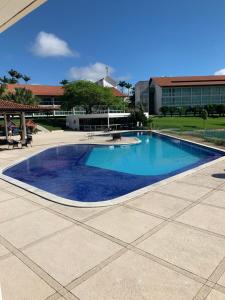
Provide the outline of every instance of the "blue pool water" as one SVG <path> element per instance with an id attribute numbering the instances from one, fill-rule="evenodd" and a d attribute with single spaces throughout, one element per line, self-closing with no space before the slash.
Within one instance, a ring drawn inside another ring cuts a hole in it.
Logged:
<path id="1" fill-rule="evenodd" d="M 128 135 L 136 136 L 141 140 L 140 144 L 125 146 L 108 146 L 86 145 L 69 145 L 51 148 L 31 157 L 16 165 L 5 170 L 3 174 L 48 192 L 67 199 L 85 202 L 94 202 L 106 200 L 121 196 L 138 189 L 192 168 L 220 157 L 224 154 L 219 151 L 213 150 L 176 139 L 170 138 L 156 134 L 134 133 Z"/>

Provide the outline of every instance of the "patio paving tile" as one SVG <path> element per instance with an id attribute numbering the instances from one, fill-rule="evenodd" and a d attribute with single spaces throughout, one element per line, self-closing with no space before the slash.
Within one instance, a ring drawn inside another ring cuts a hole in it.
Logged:
<path id="1" fill-rule="evenodd" d="M 16 196 L 11 194 L 6 191 L 2 190 L 0 190 L 0 202 L 3 201 L 11 199 L 16 198 Z"/>
<path id="2" fill-rule="evenodd" d="M 99 272 L 72 290 L 72 292 L 82 300 L 109 300 L 113 299 L 128 300 L 135 300 L 144 299 L 153 300 L 180 299 L 184 300 L 188 299 L 192 299 L 202 285 L 176 272 L 158 264 L 146 258 L 135 253 L 128 252 L 104 268 Z"/>
<path id="3" fill-rule="evenodd" d="M 203 203 L 207 203 L 213 205 L 219 206 L 223 208 L 225 208 L 225 191 L 220 191 L 218 190 L 216 191 L 205 199 L 203 202 Z"/>
<path id="4" fill-rule="evenodd" d="M 225 240 L 198 231 L 181 225 L 171 223 L 138 245 L 139 248 L 171 263 L 205 278 L 208 278 L 224 256 Z"/>
<path id="5" fill-rule="evenodd" d="M 201 205 L 199 204 L 188 211 L 176 219 L 178 220 L 178 221 L 207 230 L 213 232 L 223 235 L 225 235 L 225 210 L 223 209 L 209 206 Z"/>
<path id="6" fill-rule="evenodd" d="M 14 256 L 13 256 L 0 261 L 0 279 L 2 291 L 2 299 L 7 300 L 22 300 L 22 299 L 42 300 L 54 293 L 54 290 L 49 286 L 40 278 L 34 273 L 24 264 L 18 259 Z"/>
<path id="7" fill-rule="evenodd" d="M 195 201 L 199 199 L 199 198 L 203 196 L 211 190 L 211 189 L 204 187 L 200 186 L 196 186 L 192 185 L 182 182 L 173 182 L 159 187 L 155 190 L 159 190 L 161 192 L 174 196 L 180 197 L 188 200 Z M 186 178 L 183 179 L 183 180 L 184 181 Z"/>
<path id="8" fill-rule="evenodd" d="M 216 188 L 220 185 L 224 183 L 225 183 L 225 179 L 223 178 L 216 178 L 210 175 L 209 175 L 195 174 L 197 175 L 187 176 L 186 176 L 182 179 L 179 181 L 184 181 L 187 183 L 198 185 L 210 188 Z"/>
<path id="9" fill-rule="evenodd" d="M 123 207 L 118 207 L 95 218 L 87 222 L 87 224 L 117 238 L 129 243 L 135 240 L 149 230 L 156 226 L 164 220 L 162 220 L 134 210 L 129 208 Z"/>
<path id="10" fill-rule="evenodd" d="M 219 284 L 225 287 L 225 269 L 224 272 L 220 279 L 218 281 Z"/>
<path id="11" fill-rule="evenodd" d="M 4 246 L 0 244 L 0 257 L 9 253 L 8 248 L 7 250 Z"/>
<path id="12" fill-rule="evenodd" d="M 11 200 L 3 202 L 0 202 L 0 222 L 6 221 L 10 219 L 24 214 L 28 212 L 34 211 L 38 209 L 39 209 L 39 207 L 20 198 L 16 198 Z"/>
<path id="13" fill-rule="evenodd" d="M 12 186 L 6 188 L 5 190 L 10 192 L 11 193 L 12 193 L 18 196 L 24 196 L 28 194 L 29 194 L 29 192 L 25 190 L 14 185 L 10 185 Z"/>
<path id="14" fill-rule="evenodd" d="M 150 192 L 148 193 L 143 195 L 130 202 L 129 203 L 130 206 L 138 208 L 152 213 L 160 215 L 164 217 L 170 217 L 190 204 L 190 202 L 180 199 L 172 197 L 168 195 L 159 194 L 159 193 Z"/>
<path id="15" fill-rule="evenodd" d="M 218 291 L 214 290 L 212 290 L 206 299 L 207 300 L 225 300 L 225 294 L 222 293 Z"/>
<path id="16" fill-rule="evenodd" d="M 51 205 L 52 205 L 53 202 L 51 201 L 49 201 L 39 196 L 32 193 L 27 193 L 27 194 L 23 196 L 23 200 L 24 199 L 30 200 L 42 206 L 47 207 Z"/>
<path id="17" fill-rule="evenodd" d="M 120 246 L 100 236 L 78 226 L 74 225 L 74 227 L 63 231 L 26 249 L 23 252 L 39 265 L 48 273 L 63 285 L 67 284 L 74 279 L 95 266 L 122 248 Z"/>
<path id="18" fill-rule="evenodd" d="M 37 211 L 32 213 L 1 224 L 0 225 L 0 234 L 18 248 L 22 247 L 41 238 L 58 231 L 62 229 L 72 225 L 72 223 L 46 211 L 42 210 Z"/>
<path id="19" fill-rule="evenodd" d="M 106 207 L 96 207 L 90 208 L 86 207 L 82 208 L 77 207 L 73 207 L 57 204 L 56 203 L 50 205 L 50 208 L 67 216 L 73 219 L 81 221 L 82 220 L 92 216 L 93 215 L 106 209 Z"/>

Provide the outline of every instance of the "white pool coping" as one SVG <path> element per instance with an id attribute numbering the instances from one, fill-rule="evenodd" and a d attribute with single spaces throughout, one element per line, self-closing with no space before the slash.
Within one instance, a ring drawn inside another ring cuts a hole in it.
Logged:
<path id="1" fill-rule="evenodd" d="M 219 158 L 186 171 L 180 173 L 176 175 L 172 176 L 168 178 L 136 190 L 125 195 L 115 198 L 108 200 L 96 202 L 83 202 L 69 199 L 57 196 L 53 194 L 37 188 L 31 185 L 27 184 L 8 176 L 4 175 L 3 173 L 5 170 L 14 166 L 21 162 L 26 160 L 42 152 L 52 148 L 65 146 L 70 145 L 93 145 L 100 146 L 100 144 L 89 143 L 88 142 L 84 143 L 71 143 L 55 146 L 57 145 L 46 147 L 26 157 L 16 161 L 0 170 L 0 178 L 5 181 L 10 183 L 34 194 L 52 202 L 58 203 L 67 206 L 89 208 L 94 207 L 99 207 L 110 206 L 122 203 L 142 195 L 151 191 L 159 187 L 182 178 L 188 175 L 190 175 L 200 170 L 215 164 L 221 161 L 225 161 L 225 156 Z M 215 147 L 196 142 L 181 138 L 175 137 L 171 135 L 152 130 L 152 132 L 160 135 L 169 137 L 174 139 L 184 141 L 193 144 L 201 146 L 207 149 L 220 151 L 225 153 L 225 150 Z M 136 130 L 144 132 L 146 130 Z M 125 132 L 131 132 L 129 131 L 122 131 Z M 136 144 L 130 144 L 131 146 Z M 104 146 L 106 144 L 101 144 Z"/>

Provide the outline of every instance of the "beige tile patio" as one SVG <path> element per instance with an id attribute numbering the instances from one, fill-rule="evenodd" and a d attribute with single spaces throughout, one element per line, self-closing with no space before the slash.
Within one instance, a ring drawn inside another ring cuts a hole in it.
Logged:
<path id="1" fill-rule="evenodd" d="M 212 290 L 206 299 L 207 300 L 225 300 L 225 294 L 222 293 L 218 291 L 214 290 Z"/>
<path id="2" fill-rule="evenodd" d="M 225 235 L 225 210 L 221 208 L 218 208 L 199 204 L 199 205 L 195 206 L 179 217 L 177 219 L 178 221 L 210 231 L 223 235 Z"/>
<path id="3" fill-rule="evenodd" d="M 149 192 L 149 193 L 143 195 L 130 202 L 129 201 L 129 205 L 152 213 L 160 215 L 164 217 L 170 217 L 190 204 L 190 203 L 191 202 L 180 199 L 172 197 L 168 195 L 165 195 L 153 192 Z"/>
<path id="4" fill-rule="evenodd" d="M 79 299 L 86 300 L 111 300 L 115 299 L 126 300 L 137 300 L 141 299 L 152 300 L 180 299 L 184 300 L 193 298 L 202 285 L 178 273 L 168 269 L 144 257 L 134 253 L 128 252 L 104 268 L 99 272 L 72 290 L 72 291 Z"/>
<path id="5" fill-rule="evenodd" d="M 43 210 L 39 210 L 27 215 L 0 224 L 0 234 L 18 248 L 22 247 L 28 244 L 55 232 L 56 232 L 72 225 L 73 223 Z"/>
<path id="6" fill-rule="evenodd" d="M 199 199 L 201 197 L 208 193 L 211 189 L 204 187 L 200 186 L 196 186 L 192 185 L 182 182 L 173 182 L 159 187 L 155 190 L 158 190 L 171 196 L 175 196 L 183 198 L 188 200 L 195 201 Z M 182 180 L 185 181 L 185 178 Z"/>
<path id="7" fill-rule="evenodd" d="M 54 290 L 49 286 L 18 259 L 14 256 L 13 256 L 0 261 L 0 279 L 2 291 L 2 299 L 7 300 L 21 300 L 23 299 L 42 300 L 54 293 Z"/>
<path id="8" fill-rule="evenodd" d="M 219 206 L 220 207 L 225 208 L 225 191 L 222 191 L 218 190 L 214 192 L 203 201 L 203 203 L 207 203 L 213 205 Z"/>
<path id="9" fill-rule="evenodd" d="M 107 209 L 107 207 L 96 207 L 90 208 L 86 207 L 86 208 L 73 207 L 57 204 L 55 203 L 50 205 L 50 208 L 54 210 L 63 214 L 64 215 L 76 220 L 78 220 L 80 221 L 90 217 L 95 214 L 99 213 Z"/>
<path id="10" fill-rule="evenodd" d="M 0 243 L 0 256 L 1 256 L 5 255 L 9 253 L 8 249 L 7 249 L 2 245 Z"/>
<path id="11" fill-rule="evenodd" d="M 10 185 L 12 186 L 6 188 L 5 190 L 10 192 L 11 193 L 12 193 L 18 196 L 24 196 L 30 193 L 25 190 L 14 185 Z"/>
<path id="12" fill-rule="evenodd" d="M 35 194 L 31 193 L 27 193 L 27 194 L 23 196 L 22 195 L 23 199 L 31 200 L 31 202 L 34 202 L 44 207 L 48 207 L 48 206 L 52 205 L 53 202 L 51 201 L 49 201 Z"/>
<path id="13" fill-rule="evenodd" d="M 126 207 L 119 207 L 114 209 L 87 222 L 87 224 L 117 238 L 129 243 L 135 240 L 149 230 L 156 226 L 164 220 L 159 219 Z"/>
<path id="14" fill-rule="evenodd" d="M 139 248 L 169 262 L 187 270 L 203 277 L 207 279 L 220 262 L 224 255 L 225 244 L 225 240 L 220 238 L 215 237 L 181 225 L 171 223 L 138 245 Z"/>
<path id="15" fill-rule="evenodd" d="M 39 209 L 39 207 L 20 198 L 16 198 L 8 201 L 0 202 L 0 222 L 6 221 L 10 219 L 24 214 L 35 210 Z"/>
<path id="16" fill-rule="evenodd" d="M 201 186 L 209 188 L 216 188 L 221 185 L 225 182 L 225 179 L 217 178 L 214 177 L 210 175 L 196 174 L 197 175 L 187 176 L 186 176 L 179 181 L 184 182 Z"/>
<path id="17" fill-rule="evenodd" d="M 11 199 L 16 198 L 16 196 L 11 194 L 6 191 L 2 190 L 0 190 L 0 202 L 3 201 Z"/>
<path id="18" fill-rule="evenodd" d="M 225 287 L 225 269 L 224 272 L 220 279 L 218 280 L 218 284 L 219 284 Z"/>
<path id="19" fill-rule="evenodd" d="M 53 277 L 64 285 L 69 283 L 69 282 L 82 274 L 110 256 L 122 248 L 120 246 L 108 240 L 78 226 L 74 225 L 74 227 L 59 233 L 24 250 L 25 254 L 27 255 Z"/>

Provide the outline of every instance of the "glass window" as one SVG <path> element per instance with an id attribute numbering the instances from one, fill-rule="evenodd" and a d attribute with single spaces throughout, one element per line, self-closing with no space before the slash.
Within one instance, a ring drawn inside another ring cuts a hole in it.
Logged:
<path id="1" fill-rule="evenodd" d="M 180 106 L 182 104 L 182 100 L 181 99 L 183 98 L 179 97 L 174 97 L 174 98 L 173 102 L 175 106 Z"/>
<path id="2" fill-rule="evenodd" d="M 192 105 L 201 105 L 201 96 L 192 96 Z"/>
<path id="3" fill-rule="evenodd" d="M 182 96 L 191 96 L 191 88 L 182 88 Z"/>
<path id="4" fill-rule="evenodd" d="M 165 96 L 171 96 L 171 88 L 163 88 L 162 91 L 162 95 Z"/>
<path id="5" fill-rule="evenodd" d="M 181 88 L 172 88 L 172 96 L 181 96 Z"/>
<path id="6" fill-rule="evenodd" d="M 214 95 L 219 95 L 220 93 L 220 87 L 211 87 L 211 94 Z"/>
<path id="7" fill-rule="evenodd" d="M 202 95 L 210 95 L 211 89 L 210 87 L 203 87 L 202 90 Z"/>
<path id="8" fill-rule="evenodd" d="M 182 97 L 182 105 L 186 106 L 191 105 L 191 98 L 189 97 Z"/>
<path id="9" fill-rule="evenodd" d="M 225 94 L 225 87 L 221 86 L 220 88 L 220 92 L 221 94 Z"/>
<path id="10" fill-rule="evenodd" d="M 225 95 L 221 96 L 221 103 L 224 104 L 225 104 Z"/>
<path id="11" fill-rule="evenodd" d="M 218 95 L 214 95 L 216 96 L 212 95 L 211 98 L 211 103 L 216 104 L 220 104 L 220 96 Z"/>
<path id="12" fill-rule="evenodd" d="M 201 95 L 201 88 L 197 87 L 193 87 L 192 90 L 192 95 Z"/>
<path id="13" fill-rule="evenodd" d="M 202 105 L 206 105 L 211 103 L 211 97 L 209 96 L 203 96 L 202 99 Z"/>

